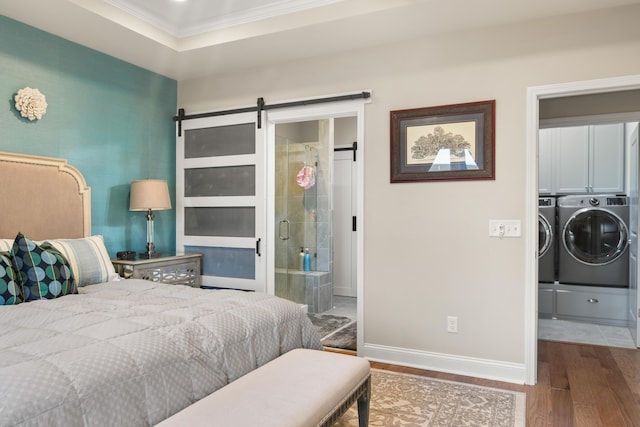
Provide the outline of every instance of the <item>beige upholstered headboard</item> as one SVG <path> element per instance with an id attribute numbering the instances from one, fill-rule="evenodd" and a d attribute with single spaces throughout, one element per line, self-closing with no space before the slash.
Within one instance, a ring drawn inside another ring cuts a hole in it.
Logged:
<path id="1" fill-rule="evenodd" d="M 63 159 L 27 155 L 5 152 L 0 152 L 0 238 L 14 238 L 19 231 L 32 240 L 88 237 L 91 233 L 91 193 L 82 174 Z"/>

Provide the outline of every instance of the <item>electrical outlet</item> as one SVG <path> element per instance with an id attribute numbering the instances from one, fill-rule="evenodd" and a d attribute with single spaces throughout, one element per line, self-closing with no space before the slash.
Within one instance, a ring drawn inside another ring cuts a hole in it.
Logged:
<path id="1" fill-rule="evenodd" d="M 458 331 L 458 320 L 457 316 L 448 316 L 447 319 L 447 331 L 451 333 L 457 333 Z"/>

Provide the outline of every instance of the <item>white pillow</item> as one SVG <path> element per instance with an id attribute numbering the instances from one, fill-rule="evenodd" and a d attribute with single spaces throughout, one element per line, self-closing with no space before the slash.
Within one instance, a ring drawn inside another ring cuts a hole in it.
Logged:
<path id="1" fill-rule="evenodd" d="M 0 252 L 7 252 L 11 250 L 13 245 L 14 239 L 0 239 Z"/>
<path id="2" fill-rule="evenodd" d="M 52 246 L 61 252 L 67 259 L 74 273 L 77 285 L 80 287 L 88 285 L 102 283 L 120 279 L 112 264 L 105 246 L 103 237 L 100 235 L 95 235 L 90 237 L 75 239 L 61 239 L 49 240 Z"/>

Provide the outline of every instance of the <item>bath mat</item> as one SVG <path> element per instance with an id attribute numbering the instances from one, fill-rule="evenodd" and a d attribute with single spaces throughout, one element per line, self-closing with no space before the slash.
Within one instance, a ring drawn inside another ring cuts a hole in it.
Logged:
<path id="1" fill-rule="evenodd" d="M 357 351 L 357 323 L 354 321 L 322 339 L 322 344 L 326 347 L 353 351 Z"/>
<path id="2" fill-rule="evenodd" d="M 341 316 L 330 315 L 322 314 L 308 313 L 309 318 L 318 331 L 321 339 L 323 339 L 334 332 L 348 324 L 352 321 L 350 318 Z"/>

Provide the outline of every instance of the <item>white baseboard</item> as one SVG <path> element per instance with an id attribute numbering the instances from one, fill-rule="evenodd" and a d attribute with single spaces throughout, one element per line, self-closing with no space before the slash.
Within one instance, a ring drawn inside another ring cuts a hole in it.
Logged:
<path id="1" fill-rule="evenodd" d="M 493 380 L 519 384 L 525 384 L 525 364 L 514 363 L 438 353 L 420 351 L 365 343 L 363 351 L 359 355 L 373 361 L 411 367 Z"/>

